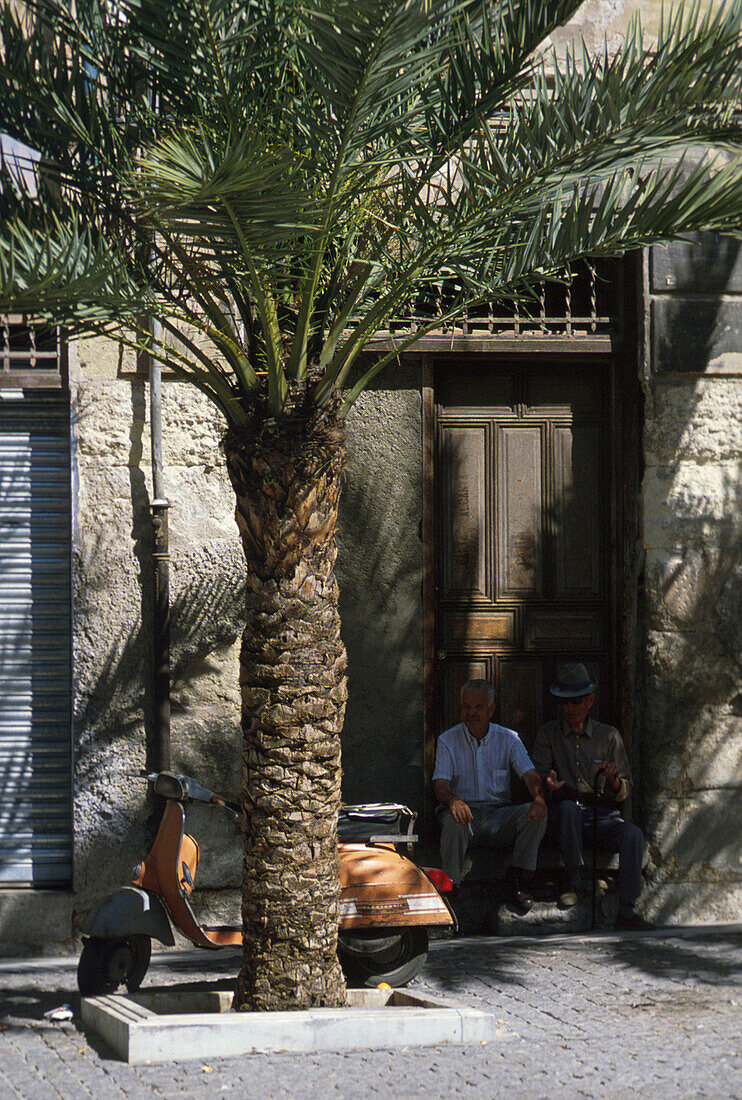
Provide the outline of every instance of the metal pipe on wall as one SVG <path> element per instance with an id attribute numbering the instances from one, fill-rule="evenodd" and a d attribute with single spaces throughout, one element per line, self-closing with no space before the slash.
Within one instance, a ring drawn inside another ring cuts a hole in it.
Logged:
<path id="1" fill-rule="evenodd" d="M 153 626 L 152 653 L 153 735 L 149 764 L 153 771 L 167 770 L 170 766 L 170 625 L 168 516 L 169 502 L 165 499 L 162 448 L 161 363 L 155 354 L 149 355 L 150 390 L 150 417 L 153 494 L 151 509 L 153 528 Z M 153 318 L 150 324 L 154 343 L 161 339 L 161 325 Z"/>

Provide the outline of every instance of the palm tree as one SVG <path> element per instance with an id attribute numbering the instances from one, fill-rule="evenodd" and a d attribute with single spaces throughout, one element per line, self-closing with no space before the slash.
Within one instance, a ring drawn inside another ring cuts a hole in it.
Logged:
<path id="1" fill-rule="evenodd" d="M 583 257 L 607 255 L 700 228 L 736 231 L 742 223 L 741 135 L 733 116 L 740 93 L 742 2 L 734 0 L 712 18 L 697 9 L 666 18 L 650 51 L 634 22 L 615 56 L 588 57 L 578 45 L 559 65 L 542 44 L 580 5 L 580 0 L 75 0 L 0 1 L 2 32 L 0 129 L 42 155 L 31 188 L 5 167 L 0 178 L 5 229 L 0 240 L 0 307 L 20 301 L 77 332 L 102 333 L 159 356 L 177 377 L 203 391 L 224 413 L 224 447 L 248 569 L 246 620 L 241 653 L 245 812 L 244 953 L 235 1006 L 257 1009 L 343 1003 L 345 987 L 335 955 L 338 913 L 336 823 L 340 794 L 340 735 L 346 698 L 345 655 L 339 632 L 334 536 L 345 452 L 344 415 L 364 387 L 420 336 L 482 301 L 510 300 Z M 417 319 L 392 352 L 370 359 L 362 355 L 372 336 L 402 312 Z"/>

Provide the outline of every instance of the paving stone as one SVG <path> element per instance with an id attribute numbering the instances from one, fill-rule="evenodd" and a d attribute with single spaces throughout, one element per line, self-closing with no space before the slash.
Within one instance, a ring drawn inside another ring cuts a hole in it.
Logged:
<path id="1" fill-rule="evenodd" d="M 103 1046 L 71 1025 L 45 1025 L 39 1011 L 68 1000 L 77 1010 L 74 965 L 45 962 L 13 972 L 10 961 L 0 966 L 5 1031 L 0 1032 L 0 1068 L 21 1100 L 94 1096 L 98 1100 L 252 1095 L 299 1100 L 330 1096 L 376 1099 L 391 1091 L 404 1098 L 512 1096 L 532 1099 L 589 1097 L 616 1100 L 650 1094 L 653 1100 L 682 1096 L 742 1097 L 742 1062 L 738 1039 L 742 986 L 742 930 L 737 927 L 699 931 L 694 935 L 528 938 L 474 938 L 433 942 L 426 967 L 413 988 L 491 1011 L 498 1022 L 498 1041 L 481 1046 L 295 1055 L 267 1055 L 207 1061 L 209 1073 L 196 1064 L 130 1067 L 115 1061 Z M 158 956 L 145 982 L 153 986 L 213 979 L 223 972 L 207 971 L 203 955 Z M 42 998 L 52 988 L 53 1005 Z"/>

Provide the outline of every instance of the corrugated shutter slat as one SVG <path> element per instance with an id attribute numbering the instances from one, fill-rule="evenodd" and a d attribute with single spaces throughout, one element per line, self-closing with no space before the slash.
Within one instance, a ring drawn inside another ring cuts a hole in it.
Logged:
<path id="1" fill-rule="evenodd" d="M 0 790 L 0 884 L 30 884 L 39 886 L 70 883 L 72 868 L 71 788 L 71 611 L 70 583 L 71 553 L 69 398 L 65 392 L 31 392 L 19 399 L 0 398 Z"/>

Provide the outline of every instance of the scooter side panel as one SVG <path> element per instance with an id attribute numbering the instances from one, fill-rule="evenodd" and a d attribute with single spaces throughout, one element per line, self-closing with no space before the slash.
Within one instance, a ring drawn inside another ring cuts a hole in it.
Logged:
<path id="1" fill-rule="evenodd" d="M 191 893 L 198 861 L 198 846 L 193 837 L 185 833 L 185 811 L 181 802 L 169 801 L 166 806 L 155 842 L 135 881 L 135 888 L 142 885 L 164 900 L 163 911 L 167 911 L 180 932 L 198 947 L 213 948 L 241 944 L 242 938 L 240 929 L 209 929 L 201 927 L 189 903 L 187 895 Z M 184 867 L 190 871 L 191 883 L 187 882 Z"/>
<path id="2" fill-rule="evenodd" d="M 128 886 L 122 888 L 86 915 L 81 927 L 81 933 L 103 939 L 117 939 L 133 934 L 146 934 L 168 946 L 174 946 L 173 933 L 165 910 L 159 898 L 138 887 Z"/>
<path id="3" fill-rule="evenodd" d="M 418 867 L 398 852 L 393 846 L 340 845 L 340 879 L 341 883 L 340 916 L 340 929 L 356 927 L 453 925 L 454 920 L 449 909 L 432 883 Z"/>

